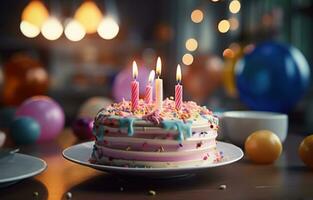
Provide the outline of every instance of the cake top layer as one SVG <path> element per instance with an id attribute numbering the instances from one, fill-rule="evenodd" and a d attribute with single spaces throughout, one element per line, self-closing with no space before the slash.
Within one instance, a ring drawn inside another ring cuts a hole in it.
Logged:
<path id="1" fill-rule="evenodd" d="M 163 107 L 162 111 L 156 110 L 155 109 L 153 104 L 146 104 L 143 100 L 139 100 L 139 105 L 138 110 L 132 111 L 131 106 L 131 102 L 124 100 L 118 103 L 114 103 L 106 108 L 102 109 L 99 113 L 106 116 L 127 117 L 131 117 L 133 118 L 146 120 L 155 123 L 159 123 L 163 120 L 175 120 L 192 121 L 196 121 L 201 119 L 205 116 L 213 115 L 212 111 L 211 111 L 204 106 L 198 106 L 195 102 L 191 101 L 183 102 L 181 111 L 175 108 L 175 101 L 171 100 L 167 98 L 163 102 Z"/>
<path id="2" fill-rule="evenodd" d="M 156 126 L 168 131 L 171 130 L 178 131 L 179 135 L 178 139 L 182 140 L 187 137 L 191 137 L 192 133 L 192 128 L 202 128 L 208 129 L 207 127 L 217 130 L 218 128 L 218 118 L 214 116 L 212 112 L 204 106 L 203 107 L 199 106 L 194 102 L 190 101 L 183 103 L 180 111 L 175 108 L 175 101 L 166 98 L 163 102 L 163 107 L 162 111 L 156 110 L 153 104 L 146 104 L 143 100 L 139 100 L 139 105 L 137 111 L 132 111 L 131 106 L 131 102 L 123 100 L 122 102 L 112 104 L 109 106 L 100 110 L 96 116 L 94 130 L 106 127 L 113 127 L 126 128 L 129 136 L 134 135 L 134 127 L 145 127 Z"/>

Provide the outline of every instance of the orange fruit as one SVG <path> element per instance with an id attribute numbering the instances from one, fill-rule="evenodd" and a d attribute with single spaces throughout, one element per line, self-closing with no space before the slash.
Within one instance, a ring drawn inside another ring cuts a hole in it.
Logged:
<path id="1" fill-rule="evenodd" d="M 299 155 L 303 162 L 308 166 L 312 168 L 313 168 L 313 135 L 311 135 L 306 137 L 305 137 L 303 141 L 301 143 L 298 150 Z"/>
<path id="2" fill-rule="evenodd" d="M 256 163 L 261 164 L 268 164 L 272 163 L 276 160 L 278 159 L 281 154 L 282 150 L 282 145 L 280 140 L 276 134 L 270 131 L 266 130 L 261 130 L 254 132 L 246 139 L 245 144 L 245 150 L 246 154 L 250 160 Z"/>

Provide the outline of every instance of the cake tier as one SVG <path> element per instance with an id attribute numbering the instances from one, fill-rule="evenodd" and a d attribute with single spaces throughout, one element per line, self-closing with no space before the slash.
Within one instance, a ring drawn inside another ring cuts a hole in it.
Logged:
<path id="1" fill-rule="evenodd" d="M 134 127 L 134 132 L 130 137 L 128 134 L 126 129 L 116 128 L 104 125 L 102 125 L 97 129 L 95 147 L 94 145 L 93 159 L 96 163 L 123 166 L 150 167 L 177 167 L 201 165 L 219 160 L 220 156 L 218 151 L 216 149 L 216 143 L 215 139 L 217 135 L 216 131 L 208 126 L 196 127 L 191 127 L 192 135 L 184 140 L 177 140 L 179 137 L 179 132 L 176 130 L 166 130 L 159 127 Z"/>

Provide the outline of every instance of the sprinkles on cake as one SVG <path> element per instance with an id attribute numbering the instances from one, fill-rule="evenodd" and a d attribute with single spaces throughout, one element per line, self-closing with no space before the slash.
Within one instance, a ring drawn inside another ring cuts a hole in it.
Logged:
<path id="1" fill-rule="evenodd" d="M 190 120 L 194 120 L 198 119 L 202 115 L 213 115 L 212 111 L 211 111 L 204 106 L 198 106 L 194 101 L 189 101 L 183 102 L 181 111 L 175 108 L 175 101 L 171 100 L 168 98 L 163 101 L 163 108 L 161 111 L 156 109 L 153 104 L 145 104 L 144 100 L 140 99 L 138 109 L 132 112 L 131 106 L 131 102 L 123 99 L 121 102 L 112 104 L 108 107 L 98 112 L 104 114 L 101 116 L 110 116 L 129 117 L 140 118 L 151 122 L 155 124 L 159 124 L 162 120 L 166 119 L 173 120 L 184 120 L 182 121 Z M 214 119 L 209 119 L 213 124 Z"/>

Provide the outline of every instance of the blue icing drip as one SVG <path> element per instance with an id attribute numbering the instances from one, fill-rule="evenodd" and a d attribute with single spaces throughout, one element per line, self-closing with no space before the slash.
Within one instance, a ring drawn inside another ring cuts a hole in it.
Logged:
<path id="1" fill-rule="evenodd" d="M 134 133 L 133 124 L 136 119 L 137 118 L 121 118 L 119 119 L 121 128 L 127 128 L 127 130 L 128 136 L 132 136 Z"/>
<path id="2" fill-rule="evenodd" d="M 97 140 L 102 141 L 104 140 L 104 126 L 99 126 L 97 136 L 96 134 Z"/>
<path id="3" fill-rule="evenodd" d="M 210 119 L 208 117 L 204 115 L 200 115 L 201 117 L 205 119 Z"/>
<path id="4" fill-rule="evenodd" d="M 95 137 L 97 134 L 97 130 L 95 126 L 95 124 L 92 131 L 92 133 Z"/>
<path id="5" fill-rule="evenodd" d="M 163 128 L 167 130 L 177 130 L 179 134 L 179 141 L 180 141 L 184 140 L 186 134 L 187 139 L 188 138 L 192 136 L 192 131 L 191 129 L 192 121 L 187 121 L 185 124 L 183 121 L 179 120 L 166 120 L 162 121 Z"/>

